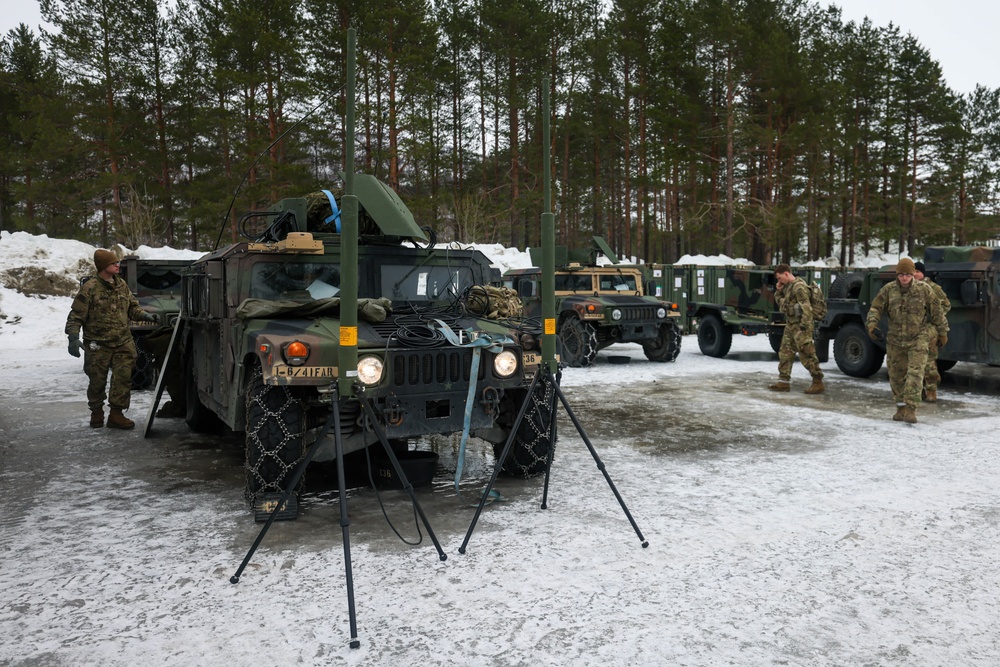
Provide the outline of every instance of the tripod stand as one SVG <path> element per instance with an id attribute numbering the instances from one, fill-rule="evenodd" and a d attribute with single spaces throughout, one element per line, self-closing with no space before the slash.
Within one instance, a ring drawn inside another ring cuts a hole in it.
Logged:
<path id="1" fill-rule="evenodd" d="M 644 549 L 650 544 L 646 541 L 583 427 L 572 410 L 548 364 L 543 363 L 533 379 L 524 402 L 521 407 L 505 443 L 490 480 L 483 494 L 463 542 L 458 551 L 464 555 L 472 534 L 499 473 L 508 454 L 521 424 L 525 417 L 529 404 L 534 401 L 535 390 L 540 386 L 544 387 L 549 409 L 549 447 L 546 458 L 545 475 L 541 508 L 546 510 L 548 490 L 556 437 L 556 398 L 560 402 L 586 445 L 638 537 Z M 552 398 L 547 397 L 549 388 L 552 390 Z"/>
<path id="2" fill-rule="evenodd" d="M 243 572 L 278 514 L 282 510 L 331 427 L 333 428 L 338 475 L 338 487 L 340 507 L 340 523 L 342 530 L 345 561 L 345 580 L 347 591 L 351 639 L 349 644 L 351 648 L 361 647 L 357 635 L 357 628 L 349 532 L 350 523 L 347 512 L 346 484 L 343 460 L 343 439 L 340 417 L 340 401 L 336 383 L 334 383 L 331 404 L 331 414 L 317 438 L 294 471 L 285 489 L 237 571 L 230 579 L 231 584 L 238 583 Z M 384 431 L 379 424 L 369 398 L 364 395 L 361 387 L 355 387 L 355 392 L 373 429 L 412 503 L 437 551 L 441 562 L 447 558 L 414 493 L 413 489 L 389 443 Z"/>

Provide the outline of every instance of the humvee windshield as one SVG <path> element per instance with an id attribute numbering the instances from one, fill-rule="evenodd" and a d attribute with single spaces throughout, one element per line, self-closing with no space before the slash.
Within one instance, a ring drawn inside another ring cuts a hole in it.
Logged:
<path id="1" fill-rule="evenodd" d="M 637 291 L 637 284 L 635 275 L 621 275 L 610 274 L 606 275 L 600 275 L 600 291 L 628 291 L 633 292 Z"/>
<path id="2" fill-rule="evenodd" d="M 396 301 L 430 301 L 451 298 L 474 284 L 473 274 L 469 267 L 405 265 L 380 264 L 382 295 Z"/>
<path id="3" fill-rule="evenodd" d="M 287 299 L 298 300 L 312 300 L 338 296 L 340 286 L 340 273 L 339 266 L 334 264 L 313 262 L 285 262 L 262 262 L 254 264 L 251 271 L 251 282 L 250 297 L 271 300 Z"/>
<path id="4" fill-rule="evenodd" d="M 136 282 L 139 287 L 158 292 L 179 294 L 181 290 L 181 282 L 182 278 L 179 272 L 170 269 L 158 270 L 148 269 L 144 269 L 136 278 Z"/>
<path id="5" fill-rule="evenodd" d="M 592 279 L 590 274 L 557 274 L 555 277 L 555 291 L 583 291 L 590 292 L 593 290 L 592 283 Z"/>

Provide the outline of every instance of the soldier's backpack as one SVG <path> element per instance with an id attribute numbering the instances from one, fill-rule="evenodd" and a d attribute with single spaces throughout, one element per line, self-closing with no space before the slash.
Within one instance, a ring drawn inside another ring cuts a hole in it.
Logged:
<path id="1" fill-rule="evenodd" d="M 810 297 L 810 303 L 812 311 L 813 320 L 818 321 L 822 320 L 828 312 L 828 308 L 825 298 L 819 285 L 814 283 L 808 285 Z"/>

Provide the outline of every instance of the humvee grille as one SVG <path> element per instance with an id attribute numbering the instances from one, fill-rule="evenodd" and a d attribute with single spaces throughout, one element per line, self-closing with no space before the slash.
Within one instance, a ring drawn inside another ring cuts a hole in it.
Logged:
<path id="1" fill-rule="evenodd" d="M 395 352 L 392 357 L 392 378 L 394 386 L 401 387 L 430 386 L 469 380 L 472 362 L 472 350 L 435 350 L 431 351 Z M 484 357 L 480 362 L 478 380 L 485 380 L 488 364 Z"/>
<path id="2" fill-rule="evenodd" d="M 623 321 L 655 321 L 657 318 L 656 314 L 657 306 L 642 306 L 640 307 L 622 307 Z"/>

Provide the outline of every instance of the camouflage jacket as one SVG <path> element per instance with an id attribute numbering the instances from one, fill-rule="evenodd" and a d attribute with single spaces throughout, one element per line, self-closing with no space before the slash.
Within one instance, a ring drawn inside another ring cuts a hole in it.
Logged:
<path id="1" fill-rule="evenodd" d="M 927 278 L 922 281 L 931 287 L 941 306 L 944 314 L 947 315 L 951 308 L 951 303 L 941 286 Z"/>
<path id="2" fill-rule="evenodd" d="M 130 291 L 125 281 L 114 275 L 111 282 L 96 276 L 84 282 L 74 299 L 64 332 L 70 336 L 78 336 L 82 327 L 85 342 L 93 341 L 112 347 L 124 344 L 131 339 L 129 320 L 140 320 L 144 315 L 136 298 Z"/>
<path id="3" fill-rule="evenodd" d="M 908 345 L 914 342 L 921 333 L 930 332 L 938 335 L 947 334 L 949 327 L 942 307 L 930 286 L 922 282 L 914 280 L 908 288 L 904 290 L 896 279 L 882 288 L 871 304 L 866 323 L 869 329 L 878 325 L 883 314 L 888 316 L 887 342 L 894 345 Z"/>
<path id="4" fill-rule="evenodd" d="M 790 283 L 775 292 L 775 300 L 787 324 L 805 324 L 812 326 L 813 320 L 810 291 L 808 286 L 804 280 L 798 277 Z"/>

